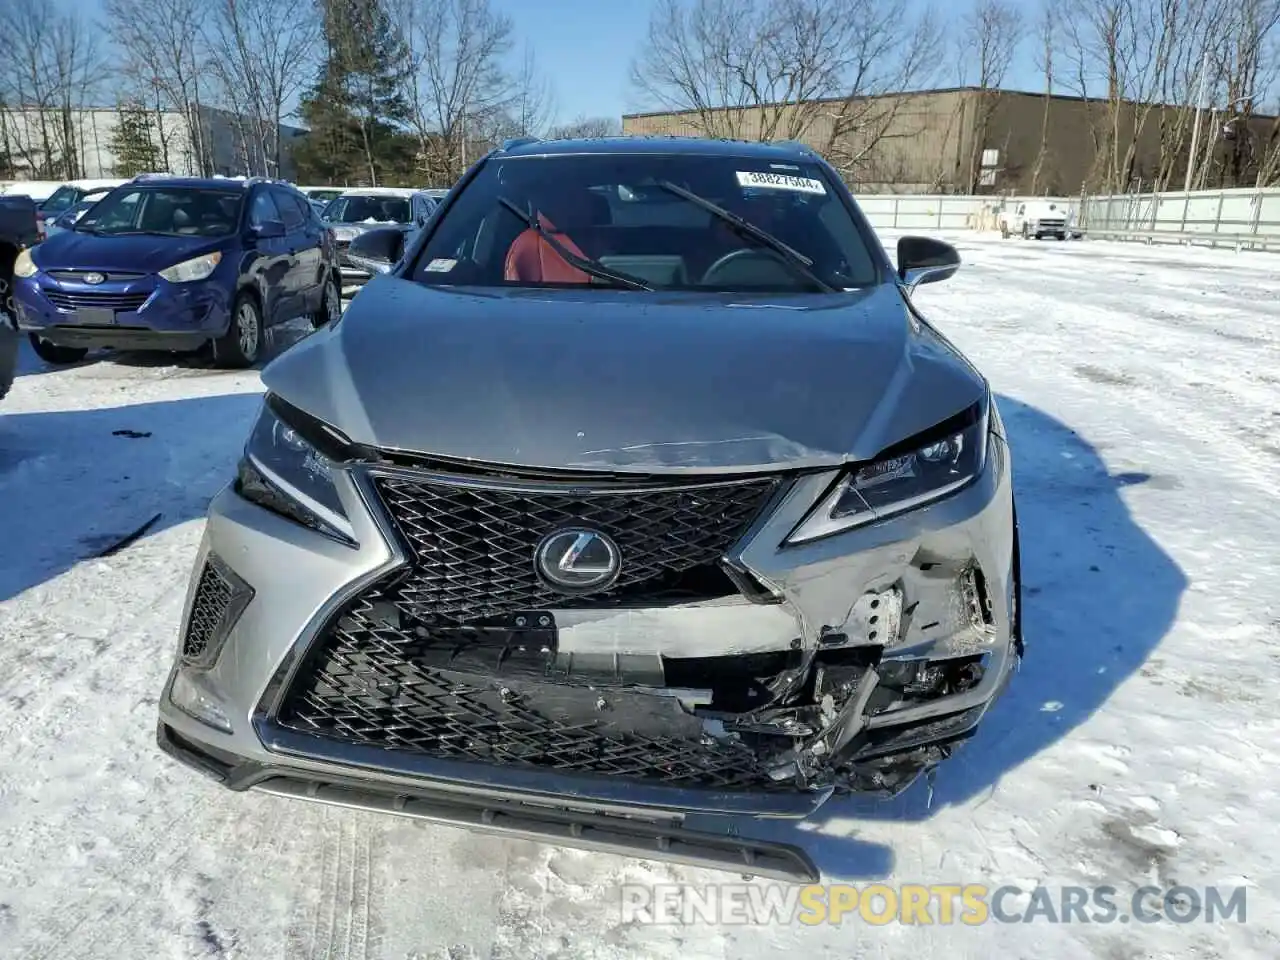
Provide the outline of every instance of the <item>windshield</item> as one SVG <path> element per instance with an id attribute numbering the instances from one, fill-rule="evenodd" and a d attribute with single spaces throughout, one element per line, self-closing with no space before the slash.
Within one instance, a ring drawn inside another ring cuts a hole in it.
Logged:
<path id="1" fill-rule="evenodd" d="M 784 163 L 738 156 L 603 155 L 501 158 L 487 162 L 442 216 L 416 261 L 411 277 L 419 283 L 482 286 L 554 286 L 598 284 L 631 288 L 800 293 L 865 286 L 879 282 L 879 267 L 855 219 L 821 166 L 808 162 Z M 754 235 L 734 219 L 758 229 Z"/>
<path id="2" fill-rule="evenodd" d="M 232 234 L 238 229 L 244 192 L 240 190 L 223 190 L 195 187 L 156 187 L 122 188 L 114 191 L 92 207 L 76 225 L 75 230 L 103 235 L 149 234 L 153 235 L 218 237 Z"/>
<path id="3" fill-rule="evenodd" d="M 58 215 L 54 222 L 60 225 L 68 225 L 73 224 L 79 220 L 85 212 L 102 198 L 98 197 L 87 197 L 79 201 Z"/>
<path id="4" fill-rule="evenodd" d="M 334 200 L 326 207 L 323 217 L 330 222 L 351 224 L 358 223 L 408 223 L 411 218 L 409 199 L 403 197 L 366 195 L 345 195 Z"/>
<path id="5" fill-rule="evenodd" d="M 56 215 L 70 208 L 82 196 L 82 191 L 78 188 L 69 185 L 60 187 L 45 201 L 40 205 L 40 209 L 43 213 Z"/>

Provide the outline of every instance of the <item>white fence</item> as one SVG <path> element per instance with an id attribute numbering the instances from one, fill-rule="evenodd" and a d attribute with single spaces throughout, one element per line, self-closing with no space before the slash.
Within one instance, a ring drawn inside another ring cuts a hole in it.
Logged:
<path id="1" fill-rule="evenodd" d="M 1280 247 L 1280 190 L 1244 188 L 1212 191 L 1152 193 L 1088 198 L 1083 203 L 1080 220 L 1087 231 L 1096 236 L 1237 246 Z"/>
<path id="2" fill-rule="evenodd" d="M 1280 189 L 1242 189 L 1134 194 L 1074 198 L 1046 198 L 948 195 L 904 195 L 860 194 L 857 200 L 873 226 L 878 230 L 940 232 L 996 229 L 996 213 L 1001 207 L 1012 208 L 1025 199 L 1054 200 L 1074 212 L 1077 226 L 1094 238 L 1232 246 L 1238 248 L 1280 248 Z"/>
<path id="3" fill-rule="evenodd" d="M 1001 203 L 1016 204 L 1019 199 L 985 196 L 951 195 L 921 195 L 857 194 L 858 203 L 875 229 L 892 230 L 912 230 L 944 232 L 985 228 L 988 220 L 994 226 L 994 216 L 989 213 Z"/>

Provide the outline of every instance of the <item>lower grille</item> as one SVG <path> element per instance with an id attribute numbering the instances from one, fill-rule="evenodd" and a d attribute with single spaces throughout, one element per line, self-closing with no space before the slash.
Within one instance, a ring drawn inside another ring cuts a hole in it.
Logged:
<path id="1" fill-rule="evenodd" d="M 182 643 L 182 657 L 188 664 L 204 664 L 215 658 L 222 642 L 253 595 L 252 590 L 212 553 L 207 559 L 200 573 L 185 626 Z"/>
<path id="2" fill-rule="evenodd" d="M 397 586 L 394 601 L 402 611 L 426 623 L 456 624 L 502 616 L 519 610 L 653 604 L 654 599 L 689 572 L 716 566 L 763 511 L 782 482 L 775 476 L 659 487 L 608 485 L 588 489 L 562 482 L 530 483 L 499 488 L 426 474 L 419 478 L 376 476 L 375 488 L 411 554 L 411 569 Z M 620 574 L 607 591 L 570 598 L 547 586 L 535 570 L 534 555 L 544 536 L 571 527 L 596 529 L 614 539 L 620 555 Z"/>
<path id="3" fill-rule="evenodd" d="M 70 311 L 81 308 L 91 308 L 110 309 L 118 311 L 137 311 L 151 294 L 143 293 L 75 292 L 55 291 L 45 289 L 45 295 L 54 306 L 60 310 Z"/>
<path id="4" fill-rule="evenodd" d="M 377 587 L 348 607 L 324 632 L 283 702 L 277 722 L 301 733 L 446 759 L 549 769 L 560 773 L 617 776 L 673 786 L 726 790 L 794 791 L 794 781 L 777 782 L 770 778 L 748 745 L 703 736 L 701 722 L 683 712 L 675 700 L 564 682 L 528 682 L 515 670 L 498 678 L 449 668 L 451 657 L 426 628 L 390 624 Z"/>

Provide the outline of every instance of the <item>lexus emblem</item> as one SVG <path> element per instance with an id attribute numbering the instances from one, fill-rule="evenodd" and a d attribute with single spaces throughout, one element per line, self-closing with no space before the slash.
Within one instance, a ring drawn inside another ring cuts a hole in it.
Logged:
<path id="1" fill-rule="evenodd" d="M 83 278 L 84 282 L 93 285 L 97 285 L 102 283 L 107 279 L 102 273 L 94 272 L 90 272 L 85 274 Z"/>
<path id="2" fill-rule="evenodd" d="M 567 594 L 583 594 L 601 591 L 613 583 L 621 571 L 621 558 L 619 549 L 612 539 L 602 532 L 588 529 L 574 528 L 556 531 L 542 540 L 535 553 L 535 569 L 549 586 L 559 592 Z"/>

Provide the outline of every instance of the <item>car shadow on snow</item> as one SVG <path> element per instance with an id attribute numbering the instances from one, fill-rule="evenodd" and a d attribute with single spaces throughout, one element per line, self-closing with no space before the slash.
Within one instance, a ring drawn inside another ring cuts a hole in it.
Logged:
<path id="1" fill-rule="evenodd" d="M 1176 563 L 1133 518 L 1120 495 L 1123 487 L 1163 481 L 1141 473 L 1111 474 L 1093 446 L 1069 426 L 1013 398 L 1001 396 L 997 401 L 1010 438 L 1021 539 L 1025 658 L 1004 696 L 991 709 L 975 737 L 938 768 L 931 782 L 923 778 L 900 796 L 885 802 L 863 797 L 832 799 L 800 828 L 782 822 L 741 825 L 741 832 L 804 846 L 827 877 L 856 879 L 883 874 L 892 852 L 855 838 L 860 820 L 915 821 L 922 835 L 930 829 L 926 821 L 946 807 L 966 804 L 993 791 L 1007 774 L 1069 734 L 1103 706 L 1111 696 L 1150 657 L 1174 623 L 1187 579 Z"/>
<path id="2" fill-rule="evenodd" d="M 209 500 L 231 477 L 262 397 L 250 392 L 96 409 L 30 413 L 0 412 L 0 603 L 59 576 L 78 563 L 166 529 L 204 515 Z"/>

